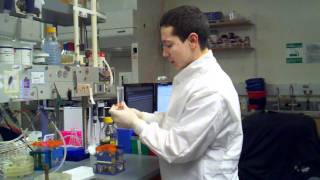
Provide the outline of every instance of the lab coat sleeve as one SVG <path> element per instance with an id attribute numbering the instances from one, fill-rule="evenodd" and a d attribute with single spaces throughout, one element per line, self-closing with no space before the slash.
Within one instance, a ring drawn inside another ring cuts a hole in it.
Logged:
<path id="1" fill-rule="evenodd" d="M 165 113 L 163 112 L 157 112 L 151 113 L 143 112 L 143 120 L 147 122 L 149 124 L 154 122 L 159 123 L 164 119 L 165 115 Z"/>
<path id="2" fill-rule="evenodd" d="M 172 124 L 172 128 L 168 130 L 163 129 L 156 123 L 152 123 L 144 127 L 140 134 L 140 137 L 143 143 L 150 147 L 155 153 L 170 163 L 183 163 L 197 159 L 203 155 L 208 148 L 215 140 L 220 130 L 228 124 L 223 121 L 222 115 L 222 111 L 226 112 L 227 106 L 221 95 L 215 92 L 203 90 L 192 95 L 187 102 L 180 120 L 175 120 L 176 124 Z"/>

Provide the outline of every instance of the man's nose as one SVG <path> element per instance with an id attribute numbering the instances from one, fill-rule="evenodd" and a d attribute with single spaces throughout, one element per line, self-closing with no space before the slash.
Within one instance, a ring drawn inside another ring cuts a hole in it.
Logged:
<path id="1" fill-rule="evenodd" d="M 162 55 L 165 59 L 166 58 L 168 57 L 168 53 L 164 48 L 162 51 Z"/>

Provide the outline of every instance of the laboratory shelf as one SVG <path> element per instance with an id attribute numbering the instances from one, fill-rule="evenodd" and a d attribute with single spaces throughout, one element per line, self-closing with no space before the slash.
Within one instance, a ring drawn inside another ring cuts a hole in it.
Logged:
<path id="1" fill-rule="evenodd" d="M 46 1 L 46 2 L 43 7 L 42 12 L 42 18 L 40 19 L 34 19 L 39 21 L 56 25 L 67 26 L 73 26 L 73 5 L 67 4 L 65 4 L 59 1 Z M 97 15 L 97 23 L 101 23 L 105 22 L 105 19 L 104 14 L 98 12 Z M 81 18 L 83 23 L 86 25 L 91 25 L 91 20 L 90 15 L 89 13 L 87 18 Z M 79 8 L 80 11 L 86 9 L 84 8 Z M 91 10 L 87 10 L 84 12 L 88 12 Z"/>
<path id="2" fill-rule="evenodd" d="M 218 52 L 231 51 L 252 51 L 255 49 L 252 47 L 225 47 L 223 48 L 212 48 L 210 49 L 214 52 Z"/>
<path id="3" fill-rule="evenodd" d="M 212 28 L 229 27 L 233 27 L 246 26 L 252 26 L 253 24 L 250 20 L 242 19 L 237 19 L 233 20 L 225 20 L 215 21 L 211 21 L 209 24 L 211 29 Z"/>

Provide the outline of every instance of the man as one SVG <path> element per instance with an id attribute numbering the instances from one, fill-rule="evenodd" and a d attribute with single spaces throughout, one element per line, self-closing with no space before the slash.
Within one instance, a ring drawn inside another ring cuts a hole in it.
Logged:
<path id="1" fill-rule="evenodd" d="M 237 92 L 227 74 L 222 70 L 207 45 L 208 33 L 209 29 L 208 20 L 198 8 L 189 6 L 182 6 L 171 10 L 164 14 L 160 22 L 161 32 L 161 39 L 163 46 L 163 56 L 180 72 L 174 77 L 172 96 L 169 103 L 168 112 L 164 113 L 157 113 L 152 114 L 129 108 L 123 103 L 121 106 L 114 106 L 109 110 L 115 122 L 123 126 L 134 129 L 139 136 L 142 142 L 148 146 L 151 150 L 159 156 L 160 169 L 162 179 L 178 179 L 191 180 L 198 179 L 205 180 L 209 179 L 220 180 L 238 180 L 238 163 L 241 150 L 243 137 L 240 116 L 240 110 Z"/>

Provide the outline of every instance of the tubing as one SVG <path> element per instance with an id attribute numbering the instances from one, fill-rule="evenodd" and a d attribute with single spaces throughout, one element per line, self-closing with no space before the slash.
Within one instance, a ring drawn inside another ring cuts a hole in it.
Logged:
<path id="1" fill-rule="evenodd" d="M 52 173 L 56 172 L 61 168 L 65 161 L 67 152 L 66 144 L 64 138 L 61 133 L 61 132 L 52 121 L 51 122 L 53 125 L 55 129 L 58 133 L 63 142 L 64 148 L 64 155 L 62 161 L 58 167 L 51 172 Z"/>
<path id="2" fill-rule="evenodd" d="M 103 59 L 103 61 L 110 71 L 110 85 L 113 85 L 114 83 L 114 79 L 112 71 L 109 65 L 105 59 Z"/>

